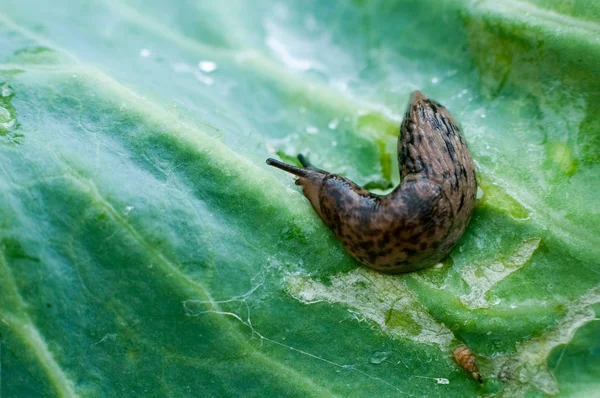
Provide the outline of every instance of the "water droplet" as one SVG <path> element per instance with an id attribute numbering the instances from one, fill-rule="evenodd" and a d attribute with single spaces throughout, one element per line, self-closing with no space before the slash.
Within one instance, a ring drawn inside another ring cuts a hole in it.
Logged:
<path id="1" fill-rule="evenodd" d="M 9 110 L 1 106 L 0 107 L 0 122 L 7 122 L 11 120 L 12 120 L 12 116 Z"/>
<path id="2" fill-rule="evenodd" d="M 217 65 L 215 62 L 209 61 L 200 61 L 198 64 L 198 66 L 203 72 L 210 73 L 216 70 L 217 69 Z"/>
<path id="3" fill-rule="evenodd" d="M 517 305 L 513 303 L 511 304 L 510 305 L 511 310 L 512 309 L 516 309 L 517 307 Z"/>
<path id="4" fill-rule="evenodd" d="M 339 120 L 337 119 L 332 119 L 328 124 L 329 129 L 335 130 L 338 126 L 339 124 Z"/>
<path id="5" fill-rule="evenodd" d="M 6 122 L 0 122 L 0 132 L 3 130 L 8 131 L 12 131 L 15 126 L 15 119 L 13 119 Z"/>
<path id="6" fill-rule="evenodd" d="M 437 84 L 439 82 L 439 78 L 437 77 L 433 77 L 431 81 L 433 84 Z"/>
<path id="7" fill-rule="evenodd" d="M 449 384 L 449 380 L 445 378 L 435 378 L 435 379 L 437 382 L 437 384 Z"/>
<path id="8" fill-rule="evenodd" d="M 479 116 L 482 118 L 486 118 L 486 114 L 484 113 L 483 113 Z"/>
<path id="9" fill-rule="evenodd" d="M 370 357 L 369 362 L 373 364 L 379 364 L 383 362 L 388 359 L 391 353 L 389 352 L 376 352 Z"/>
<path id="10" fill-rule="evenodd" d="M 316 127 L 312 126 L 308 126 L 305 130 L 307 134 L 311 134 L 313 135 L 318 133 L 319 131 L 320 130 Z"/>
<path id="11" fill-rule="evenodd" d="M 460 93 L 458 93 L 457 97 L 460 98 L 461 98 L 469 92 L 467 89 L 463 89 Z"/>
<path id="12" fill-rule="evenodd" d="M 126 206 L 123 213 L 125 216 L 129 216 L 128 215 L 134 208 L 134 206 Z"/>
<path id="13" fill-rule="evenodd" d="M 476 198 L 478 200 L 482 199 L 485 193 L 485 191 L 479 187 L 477 187 Z"/>
<path id="14" fill-rule="evenodd" d="M 151 55 L 151 51 L 149 49 L 143 48 L 145 49 L 141 49 L 139 55 L 144 58 L 146 58 L 150 56 Z"/>
<path id="15" fill-rule="evenodd" d="M 14 94 L 14 90 L 6 83 L 1 83 L 0 86 L 0 96 L 4 97 L 8 97 Z"/>
<path id="16" fill-rule="evenodd" d="M 332 145 L 333 147 L 337 147 L 338 144 L 337 141 L 332 141 Z"/>

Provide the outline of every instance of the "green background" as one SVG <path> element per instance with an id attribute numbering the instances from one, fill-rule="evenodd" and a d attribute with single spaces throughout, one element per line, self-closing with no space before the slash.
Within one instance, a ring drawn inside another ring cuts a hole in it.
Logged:
<path id="1" fill-rule="evenodd" d="M 0 397 L 60 396 L 466 396 L 593 396 L 600 388 L 600 201 L 600 4 L 593 1 L 354 0 L 258 1 L 60 0 L 2 0 L 0 8 Z M 461 124 L 478 169 L 481 189 L 472 224 L 445 262 L 417 273 L 390 277 L 355 264 L 322 223 L 288 175 L 263 164 L 269 155 L 288 161 L 301 151 L 316 165 L 378 190 L 398 183 L 395 146 L 400 122 L 411 91 L 418 89 L 448 107 Z M 452 359 L 452 349 L 463 342 L 475 352 L 485 382 L 481 386 Z"/>

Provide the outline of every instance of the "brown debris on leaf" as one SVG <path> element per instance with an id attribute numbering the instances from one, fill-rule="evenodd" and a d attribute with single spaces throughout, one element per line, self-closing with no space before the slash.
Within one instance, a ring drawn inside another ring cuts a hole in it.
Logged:
<path id="1" fill-rule="evenodd" d="M 479 383 L 483 383 L 483 379 L 476 364 L 476 360 L 471 350 L 465 345 L 461 345 L 454 349 L 453 354 L 454 358 L 461 367 L 470 372 L 474 379 L 478 381 Z"/>

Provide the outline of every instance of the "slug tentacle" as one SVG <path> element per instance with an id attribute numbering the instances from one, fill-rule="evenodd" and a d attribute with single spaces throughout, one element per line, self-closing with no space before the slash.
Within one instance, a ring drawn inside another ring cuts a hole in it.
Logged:
<path id="1" fill-rule="evenodd" d="M 413 94 L 400 130 L 398 154 L 401 184 L 386 196 L 372 194 L 345 178 L 316 168 L 301 155 L 297 156 L 304 168 L 299 168 L 269 158 L 266 163 L 299 176 L 296 185 L 302 185 L 304 193 L 321 219 L 328 225 L 353 257 L 367 266 L 385 272 L 395 273 L 413 271 L 434 264 L 446 256 L 462 235 L 469 221 L 475 203 L 476 189 L 476 175 L 468 148 L 454 119 L 444 107 L 428 99 L 418 91 Z"/>
<path id="2" fill-rule="evenodd" d="M 300 162 L 303 166 L 303 167 L 311 169 L 315 169 L 315 168 L 302 154 L 298 154 L 297 157 Z"/>
<path id="3" fill-rule="evenodd" d="M 269 157 L 266 161 L 267 164 L 275 167 L 295 175 L 301 177 L 305 177 L 310 174 L 310 170 L 308 170 L 291 165 Z"/>

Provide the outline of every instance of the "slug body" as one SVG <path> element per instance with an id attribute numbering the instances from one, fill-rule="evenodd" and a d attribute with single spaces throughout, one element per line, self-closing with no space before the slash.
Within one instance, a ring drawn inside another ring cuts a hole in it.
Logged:
<path id="1" fill-rule="evenodd" d="M 437 263 L 447 255 L 461 237 L 470 219 L 476 200 L 476 174 L 471 156 L 459 128 L 447 109 L 417 91 L 413 94 L 400 130 L 398 145 L 398 156 L 401 184 L 387 195 L 383 196 L 370 193 L 344 177 L 315 168 L 299 154 L 298 158 L 304 167 L 300 168 L 269 158 L 266 163 L 299 176 L 295 183 L 303 187 L 303 192 L 319 216 L 331 229 L 351 255 L 360 262 L 374 269 L 389 273 L 397 273 L 414 271 Z"/>

